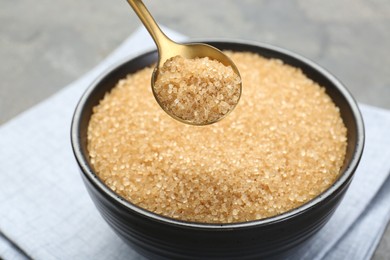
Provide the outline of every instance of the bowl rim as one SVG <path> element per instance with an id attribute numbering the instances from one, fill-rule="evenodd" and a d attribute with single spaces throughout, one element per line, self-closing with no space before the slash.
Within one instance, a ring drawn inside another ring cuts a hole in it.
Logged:
<path id="1" fill-rule="evenodd" d="M 160 215 L 140 207 L 128 201 L 107 187 L 94 172 L 88 161 L 87 155 L 82 152 L 80 132 L 81 115 L 84 110 L 88 98 L 100 82 L 115 70 L 131 60 L 155 53 L 157 49 L 143 51 L 143 52 L 128 56 L 115 63 L 107 68 L 90 84 L 82 95 L 77 105 L 72 118 L 71 129 L 71 143 L 74 155 L 83 175 L 96 187 L 111 199 L 133 212 L 152 220 L 174 226 L 210 230 L 227 230 L 266 226 L 290 219 L 307 211 L 319 203 L 319 202 L 328 198 L 336 191 L 351 180 L 360 161 L 363 151 L 365 138 L 363 118 L 359 109 L 357 103 L 347 88 L 333 75 L 325 69 L 307 58 L 291 51 L 280 47 L 265 43 L 244 40 L 220 39 L 196 39 L 197 42 L 204 42 L 210 44 L 232 44 L 250 47 L 266 49 L 286 55 L 307 65 L 327 78 L 333 84 L 346 100 L 348 105 L 352 112 L 356 124 L 357 132 L 357 142 L 350 162 L 336 181 L 328 188 L 320 194 L 311 200 L 300 206 L 278 215 L 257 220 L 253 220 L 245 222 L 227 223 L 212 223 L 192 222 L 180 220 Z M 196 41 L 190 40 L 188 43 Z"/>

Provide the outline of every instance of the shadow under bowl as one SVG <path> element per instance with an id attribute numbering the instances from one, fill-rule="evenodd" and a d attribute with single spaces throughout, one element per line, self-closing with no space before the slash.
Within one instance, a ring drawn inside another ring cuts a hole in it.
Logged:
<path id="1" fill-rule="evenodd" d="M 98 210 L 105 220 L 122 239 L 140 253 L 153 259 L 159 258 L 176 259 L 233 258 L 246 259 L 244 258 L 276 257 L 288 253 L 288 251 L 301 245 L 320 229 L 329 219 L 339 204 L 349 185 L 362 155 L 364 143 L 364 130 L 362 117 L 355 101 L 349 92 L 337 79 L 324 69 L 309 60 L 289 51 L 269 45 L 257 43 L 238 42 L 204 41 L 222 50 L 245 51 L 257 53 L 267 58 L 277 58 L 290 65 L 301 69 L 305 75 L 325 88 L 327 93 L 339 108 L 341 116 L 348 130 L 348 140 L 346 158 L 339 177 L 331 187 L 309 202 L 297 208 L 282 214 L 269 218 L 241 223 L 225 224 L 214 224 L 194 223 L 177 220 L 158 215 L 141 208 L 127 201 L 115 193 L 98 178 L 90 163 L 87 148 L 87 128 L 92 112 L 92 108 L 124 77 L 156 62 L 158 56 L 156 51 L 148 52 L 138 56 L 129 58 L 108 70 L 96 80 L 92 84 L 83 95 L 74 113 L 71 130 L 71 140 L 74 153 L 82 174 L 82 178 L 93 201 Z"/>

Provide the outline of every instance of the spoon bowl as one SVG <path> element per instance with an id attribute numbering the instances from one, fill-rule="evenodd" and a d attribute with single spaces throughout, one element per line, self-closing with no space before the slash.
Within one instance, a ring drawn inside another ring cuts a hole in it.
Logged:
<path id="1" fill-rule="evenodd" d="M 218 61 L 225 66 L 230 66 L 236 75 L 240 76 L 238 69 L 232 60 L 220 50 L 210 45 L 201 43 L 180 44 L 172 40 L 164 34 L 151 15 L 141 0 L 127 0 L 130 5 L 138 16 L 153 39 L 157 47 L 159 56 L 157 65 L 153 72 L 151 81 L 152 91 L 155 98 L 162 109 L 175 119 L 186 124 L 197 125 L 208 125 L 219 121 L 227 116 L 235 107 L 239 101 L 242 91 L 242 84 L 239 85 L 239 97 L 233 108 L 228 112 L 215 120 L 211 121 L 201 122 L 202 123 L 185 120 L 166 110 L 165 106 L 160 101 L 154 87 L 160 70 L 166 61 L 171 58 L 176 56 L 180 56 L 186 59 L 191 59 L 208 57 L 209 59 Z"/>
<path id="2" fill-rule="evenodd" d="M 156 67 L 153 74 L 153 76 L 155 79 L 160 68 L 161 68 L 166 60 L 179 55 L 187 59 L 192 59 L 199 58 L 208 57 L 213 60 L 217 60 L 226 66 L 231 66 L 234 71 L 237 75 L 240 75 L 238 70 L 236 66 L 233 61 L 220 50 L 210 45 L 201 43 L 197 43 L 181 44 L 175 42 L 167 38 L 165 43 L 168 48 L 160 49 L 158 50 L 159 54 L 159 59 Z M 153 78 L 152 83 L 154 84 L 155 80 Z"/>

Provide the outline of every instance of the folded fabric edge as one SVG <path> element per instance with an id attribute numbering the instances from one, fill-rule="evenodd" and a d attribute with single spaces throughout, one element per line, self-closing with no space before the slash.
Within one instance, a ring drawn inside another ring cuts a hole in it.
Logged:
<path id="1" fill-rule="evenodd" d="M 387 224 L 390 218 L 390 204 L 385 202 L 390 200 L 390 175 L 389 175 L 367 207 L 362 214 L 348 229 L 340 238 L 333 242 L 333 245 L 325 252 L 318 256 L 318 259 L 343 259 L 357 259 L 355 260 L 371 259 L 386 229 Z M 347 249 L 352 248 L 358 248 L 358 251 L 352 249 L 353 255 L 349 255 L 348 250 L 336 250 L 339 248 Z M 362 237 L 358 234 L 363 234 L 366 236 L 370 236 L 370 239 L 359 239 Z"/>
<path id="2" fill-rule="evenodd" d="M 5 233 L 0 230 L 0 259 L 28 259 L 32 259 L 32 257 L 27 254 L 19 245 L 10 239 Z"/>

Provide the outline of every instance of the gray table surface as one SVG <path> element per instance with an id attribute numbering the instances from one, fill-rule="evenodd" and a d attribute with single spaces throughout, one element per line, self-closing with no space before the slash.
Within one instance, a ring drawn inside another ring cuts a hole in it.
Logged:
<path id="1" fill-rule="evenodd" d="M 251 40 L 269 43 L 294 51 L 313 60 L 333 73 L 346 85 L 359 102 L 390 109 L 390 0 L 314 0 L 310 1 L 298 0 L 283 1 L 239 0 L 194 1 L 186 0 L 144 0 L 158 22 L 193 38 L 226 38 Z M 0 78 L 0 124 L 4 123 L 18 114 L 50 96 L 89 70 L 113 50 L 141 24 L 125 1 L 110 1 L 106 0 L 80 1 L 73 0 L 59 1 L 42 0 L 38 1 L 21 0 L 17 1 L 0 0 Z M 390 229 L 388 228 L 372 259 L 390 259 Z"/>

